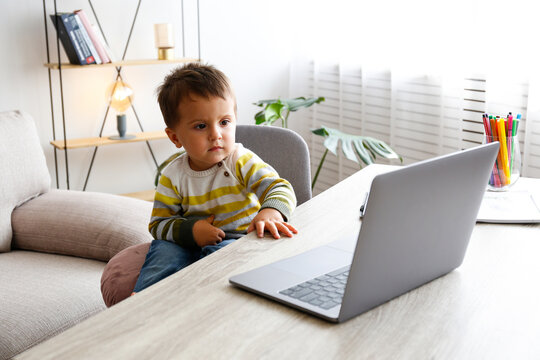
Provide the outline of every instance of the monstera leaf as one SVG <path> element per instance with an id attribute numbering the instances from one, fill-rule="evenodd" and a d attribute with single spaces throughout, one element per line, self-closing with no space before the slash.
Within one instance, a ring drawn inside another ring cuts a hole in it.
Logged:
<path id="1" fill-rule="evenodd" d="M 288 128 L 288 124 L 287 124 L 289 113 L 300 109 L 309 107 L 316 103 L 319 103 L 325 100 L 324 97 L 312 98 L 299 97 L 292 99 L 279 99 L 261 100 L 253 104 L 264 108 L 255 115 L 255 120 L 257 125 L 263 124 L 266 125 L 271 125 L 276 121 L 280 119 L 282 120 L 282 127 Z"/>
<path id="2" fill-rule="evenodd" d="M 324 144 L 326 149 L 324 154 L 318 167 L 312 183 L 313 188 L 328 152 L 329 151 L 337 156 L 337 147 L 341 141 L 341 149 L 346 158 L 355 162 L 362 166 L 361 162 L 367 165 L 372 164 L 375 160 L 377 155 L 384 158 L 394 159 L 398 159 L 402 162 L 402 158 L 388 146 L 385 142 L 371 137 L 348 134 L 333 128 L 323 126 L 320 128 L 311 130 L 314 134 L 325 137 Z"/>

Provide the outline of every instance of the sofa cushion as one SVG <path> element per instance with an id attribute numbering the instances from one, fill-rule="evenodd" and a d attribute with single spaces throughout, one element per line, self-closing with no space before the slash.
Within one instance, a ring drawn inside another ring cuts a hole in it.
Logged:
<path id="1" fill-rule="evenodd" d="M 130 296 L 134 288 L 151 243 L 144 244 L 135 245 L 121 251 L 110 260 L 104 269 L 101 280 L 101 290 L 103 299 L 107 307 L 109 307 L 125 299 Z"/>
<path id="2" fill-rule="evenodd" d="M 106 308 L 101 297 L 100 288 L 100 277 L 105 266 L 104 262 L 59 255 L 43 254 L 35 252 L 14 250 L 0 255 L 0 359 L 8 359 L 48 338 L 61 332 L 90 316 Z"/>
<path id="3" fill-rule="evenodd" d="M 29 115 L 18 111 L 11 111 L 7 112 L 0 112 L 0 200 L 0 252 L 10 251 L 12 238 L 11 213 L 15 207 L 34 197 L 47 191 L 50 187 L 50 179 L 45 158 L 34 122 Z"/>
<path id="4" fill-rule="evenodd" d="M 151 215 L 152 203 L 132 198 L 109 194 L 68 190 L 52 190 L 14 209 L 12 217 L 13 235 L 13 248 L 68 255 L 106 261 L 110 260 L 115 254 L 126 248 L 135 244 L 149 242 L 153 239 L 148 230 L 148 223 Z"/>

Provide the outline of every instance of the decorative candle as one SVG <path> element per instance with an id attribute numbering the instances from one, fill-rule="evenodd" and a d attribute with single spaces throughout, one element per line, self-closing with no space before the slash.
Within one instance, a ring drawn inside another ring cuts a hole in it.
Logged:
<path id="1" fill-rule="evenodd" d="M 173 58 L 173 54 L 174 42 L 173 35 L 172 24 L 168 23 L 163 23 L 161 24 L 154 24 L 155 38 L 155 45 L 158 50 L 158 57 L 160 60 Z"/>

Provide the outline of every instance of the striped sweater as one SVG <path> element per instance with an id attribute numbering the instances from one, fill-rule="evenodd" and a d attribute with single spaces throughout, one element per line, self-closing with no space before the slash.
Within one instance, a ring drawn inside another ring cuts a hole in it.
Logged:
<path id="1" fill-rule="evenodd" d="M 235 149 L 226 159 L 204 171 L 195 171 L 190 168 L 187 153 L 183 154 L 171 162 L 163 171 L 157 187 L 149 230 L 155 239 L 169 240 L 188 248 L 197 248 L 191 231 L 196 221 L 215 215 L 213 225 L 222 229 L 226 234 L 226 238 L 237 238 L 245 234 L 250 223 L 261 208 L 274 208 L 282 214 L 285 220 L 289 219 L 296 205 L 296 198 L 291 184 L 280 177 L 274 169 L 259 158 L 256 154 L 239 144 L 235 144 Z"/>

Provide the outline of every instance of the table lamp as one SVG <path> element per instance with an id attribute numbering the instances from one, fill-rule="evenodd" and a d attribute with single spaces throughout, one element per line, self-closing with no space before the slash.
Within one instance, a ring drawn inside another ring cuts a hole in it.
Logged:
<path id="1" fill-rule="evenodd" d="M 108 138 L 115 140 L 123 140 L 132 139 L 136 137 L 133 135 L 126 135 L 126 118 L 125 111 L 131 106 L 131 102 L 133 91 L 129 85 L 122 81 L 123 80 L 118 79 L 111 87 L 110 104 L 117 112 L 117 124 L 118 136 L 111 136 Z"/>

